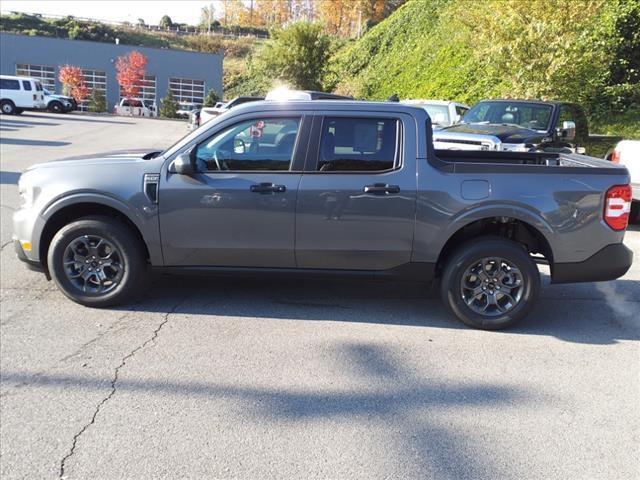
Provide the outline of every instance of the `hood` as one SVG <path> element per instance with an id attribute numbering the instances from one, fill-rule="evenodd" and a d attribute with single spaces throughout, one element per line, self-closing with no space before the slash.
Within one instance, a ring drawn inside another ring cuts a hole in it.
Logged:
<path id="1" fill-rule="evenodd" d="M 72 97 L 63 95 L 54 94 L 50 94 L 47 96 L 53 99 L 64 100 L 74 103 L 74 99 Z"/>
<path id="2" fill-rule="evenodd" d="M 453 134 L 458 133 L 470 134 L 491 135 L 499 138 L 502 143 L 537 143 L 547 134 L 518 126 L 498 124 L 461 124 L 443 128 L 441 131 Z"/>
<path id="3" fill-rule="evenodd" d="M 33 165 L 26 170 L 41 168 L 51 168 L 69 166 L 102 165 L 124 164 L 138 162 L 144 162 L 159 155 L 162 152 L 157 149 L 135 149 L 131 150 L 125 150 L 71 157 L 61 159 Z"/>

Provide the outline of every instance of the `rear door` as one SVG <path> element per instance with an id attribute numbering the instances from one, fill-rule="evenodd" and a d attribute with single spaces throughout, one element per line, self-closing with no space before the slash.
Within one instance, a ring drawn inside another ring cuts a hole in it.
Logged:
<path id="1" fill-rule="evenodd" d="M 356 113 L 343 112 L 314 118 L 312 137 L 304 173 L 299 187 L 296 214 L 296 258 L 298 267 L 321 269 L 386 270 L 408 263 L 411 257 L 416 203 L 416 172 L 415 168 L 416 148 L 415 127 L 409 114 Z"/>
<path id="2" fill-rule="evenodd" d="M 303 113 L 277 113 L 248 114 L 230 120 L 196 143 L 194 153 L 201 167 L 199 172 L 189 176 L 167 172 L 160 185 L 160 225 L 165 266 L 174 266 L 295 267 L 294 246 L 294 232 L 296 197 L 306 150 L 306 140 L 302 139 L 310 126 L 305 123 Z"/>

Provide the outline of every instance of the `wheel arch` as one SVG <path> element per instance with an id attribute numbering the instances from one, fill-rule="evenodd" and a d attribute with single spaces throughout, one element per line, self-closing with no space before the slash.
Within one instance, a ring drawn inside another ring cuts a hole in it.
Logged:
<path id="1" fill-rule="evenodd" d="M 150 252 L 139 224 L 131 216 L 126 214 L 126 209 L 118 206 L 116 201 L 112 199 L 106 201 L 99 197 L 80 199 L 73 201 L 65 201 L 49 207 L 43 215 L 44 223 L 39 239 L 38 250 L 40 262 L 46 269 L 47 252 L 54 236 L 62 227 L 80 218 L 91 216 L 105 216 L 117 219 L 132 230 L 143 246 L 146 260 L 150 260 Z"/>
<path id="2" fill-rule="evenodd" d="M 548 238 L 543 232 L 539 225 L 535 225 L 529 220 L 524 220 L 517 216 L 487 216 L 480 218 L 475 218 L 458 227 L 448 238 L 440 251 L 436 264 L 436 275 L 440 274 L 445 263 L 458 246 L 475 238 L 491 235 L 512 240 L 524 246 L 530 255 L 540 254 L 553 270 L 553 250 Z"/>

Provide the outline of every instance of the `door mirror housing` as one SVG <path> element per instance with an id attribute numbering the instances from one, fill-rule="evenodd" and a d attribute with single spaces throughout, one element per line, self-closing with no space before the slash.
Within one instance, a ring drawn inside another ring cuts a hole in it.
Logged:
<path id="1" fill-rule="evenodd" d="M 171 171 L 183 175 L 190 175 L 195 174 L 197 170 L 195 166 L 195 156 L 190 152 L 185 152 L 178 155 L 171 165 Z"/>
<path id="2" fill-rule="evenodd" d="M 571 121 L 563 121 L 562 127 L 560 131 L 560 135 L 563 140 L 570 141 L 574 140 L 576 135 L 576 127 L 575 122 Z"/>

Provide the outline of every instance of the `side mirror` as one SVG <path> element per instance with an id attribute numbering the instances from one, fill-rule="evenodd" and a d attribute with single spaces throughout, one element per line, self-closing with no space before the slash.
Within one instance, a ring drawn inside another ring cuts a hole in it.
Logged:
<path id="1" fill-rule="evenodd" d="M 195 163 L 192 157 L 191 152 L 185 152 L 178 155 L 172 163 L 170 171 L 183 175 L 191 175 L 196 173 Z"/>
<path id="2" fill-rule="evenodd" d="M 234 142 L 234 153 L 239 154 L 244 154 L 246 149 L 245 142 L 241 139 L 235 139 Z"/>
<path id="3" fill-rule="evenodd" d="M 575 122 L 571 121 L 564 121 L 560 133 L 562 139 L 567 141 L 571 141 L 575 139 L 576 133 L 576 127 Z"/>

